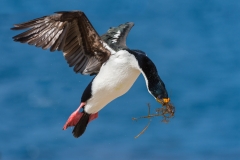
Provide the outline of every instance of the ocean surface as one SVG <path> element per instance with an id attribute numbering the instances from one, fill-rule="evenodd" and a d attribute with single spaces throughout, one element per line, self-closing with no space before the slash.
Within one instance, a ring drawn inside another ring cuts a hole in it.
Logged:
<path id="1" fill-rule="evenodd" d="M 203 0 L 199 1 L 185 0 L 153 0 L 149 1 L 139 0 L 123 0 L 119 1 L 107 0 L 57 0 L 1 0 L 0 21 L 0 139 L 0 160 L 64 160 L 68 159 L 91 160 L 103 160 L 107 159 L 118 160 L 177 160 L 181 159 L 192 160 L 204 159 L 213 160 L 240 160 L 240 0 Z M 68 66 L 61 52 L 53 52 L 29 45 L 13 42 L 12 37 L 21 32 L 9 30 L 14 24 L 23 22 L 59 11 L 80 10 L 84 11 L 100 35 L 105 33 L 109 27 L 130 21 L 136 23 L 128 37 L 127 44 L 129 48 L 144 50 L 153 61 L 158 69 L 159 74 L 166 86 L 172 102 L 176 108 L 175 116 L 168 124 L 161 122 L 162 118 L 158 117 L 153 118 L 149 127 L 138 139 L 133 138 L 148 124 L 148 119 L 141 119 L 136 122 L 131 118 L 147 115 L 147 103 L 151 103 L 151 113 L 160 106 L 147 91 L 144 79 L 141 74 L 128 93 L 107 105 L 99 114 L 99 118 L 89 124 L 83 136 L 77 139 L 72 136 L 72 127 L 63 132 L 62 128 L 71 113 L 78 107 L 82 92 L 93 77 L 76 74 Z"/>

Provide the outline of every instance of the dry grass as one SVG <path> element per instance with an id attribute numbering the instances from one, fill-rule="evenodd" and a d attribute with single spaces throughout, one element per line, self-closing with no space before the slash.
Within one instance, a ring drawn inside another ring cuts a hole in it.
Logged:
<path id="1" fill-rule="evenodd" d="M 150 106 L 151 107 L 149 103 L 147 104 L 148 108 L 148 115 L 146 116 L 142 116 L 138 118 L 132 118 L 132 120 L 137 121 L 139 119 L 145 118 L 149 119 L 149 121 L 146 127 L 136 136 L 134 137 L 137 138 L 145 132 L 149 126 L 152 118 L 155 117 L 163 116 L 161 117 L 163 117 L 162 122 L 168 123 L 170 118 L 173 118 L 174 116 L 175 111 L 175 107 L 169 102 L 168 103 L 164 103 L 163 102 L 162 107 L 158 108 L 155 110 L 155 114 L 151 114 L 150 110 Z"/>

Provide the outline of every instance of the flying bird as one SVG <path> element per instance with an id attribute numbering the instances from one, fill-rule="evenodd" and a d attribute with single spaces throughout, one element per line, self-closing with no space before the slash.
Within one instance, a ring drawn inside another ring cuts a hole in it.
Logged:
<path id="1" fill-rule="evenodd" d="M 170 102 L 164 83 L 161 79 L 154 64 L 146 54 L 142 51 L 129 49 L 126 44 L 126 38 L 134 23 L 128 22 L 115 27 L 110 28 L 104 35 L 100 36 L 98 34 L 86 16 L 83 11 L 60 11 L 48 16 L 40 17 L 24 23 L 15 24 L 12 30 L 17 30 L 28 29 L 28 30 L 13 37 L 14 41 L 25 43 L 53 51 L 62 51 L 63 55 L 70 67 L 72 67 L 75 72 L 84 75 L 95 75 L 84 91 L 81 98 L 81 102 L 77 110 L 72 113 L 63 127 L 64 131 L 70 126 L 74 126 L 73 133 L 74 137 L 79 137 L 84 133 L 88 123 L 98 117 L 98 112 L 110 102 L 128 91 L 141 73 L 145 79 L 148 91 L 159 103 L 166 104 Z"/>

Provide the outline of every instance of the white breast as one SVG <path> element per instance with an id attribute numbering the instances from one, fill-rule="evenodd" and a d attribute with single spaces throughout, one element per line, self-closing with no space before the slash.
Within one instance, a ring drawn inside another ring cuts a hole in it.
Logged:
<path id="1" fill-rule="evenodd" d="M 105 63 L 103 65 L 100 70 L 100 71 L 93 81 L 92 84 L 92 97 L 88 100 L 86 105 L 85 107 L 85 111 L 90 114 L 98 112 L 100 110 L 110 102 L 116 98 L 126 93 L 131 87 L 136 80 L 140 73 L 139 66 L 138 68 L 138 63 L 133 55 L 124 50 L 122 50 L 110 56 L 109 60 Z"/>

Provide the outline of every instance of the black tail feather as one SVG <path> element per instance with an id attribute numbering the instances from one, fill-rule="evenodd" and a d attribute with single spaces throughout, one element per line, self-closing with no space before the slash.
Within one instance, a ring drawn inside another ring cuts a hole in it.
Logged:
<path id="1" fill-rule="evenodd" d="M 89 121 L 90 114 L 89 114 L 85 112 L 84 112 L 78 123 L 77 123 L 72 132 L 74 137 L 77 138 L 79 137 L 84 133 L 86 128 Z"/>

